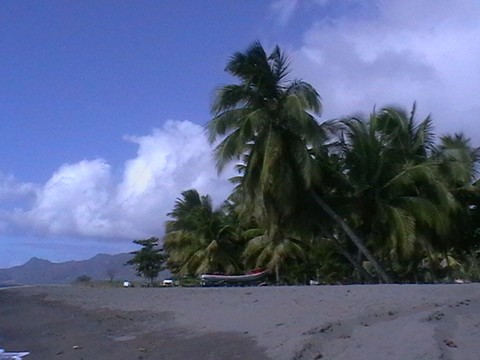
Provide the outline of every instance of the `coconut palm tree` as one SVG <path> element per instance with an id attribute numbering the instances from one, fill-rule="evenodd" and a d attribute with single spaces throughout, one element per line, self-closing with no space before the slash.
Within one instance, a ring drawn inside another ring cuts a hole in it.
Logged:
<path id="1" fill-rule="evenodd" d="M 288 260 L 301 261 L 306 259 L 306 253 L 302 243 L 300 240 L 286 237 L 282 238 L 280 242 L 274 242 L 269 239 L 267 235 L 264 234 L 251 239 L 248 243 L 243 253 L 243 256 L 247 265 L 251 267 L 262 267 L 275 272 L 277 284 L 280 280 L 280 267 Z"/>
<path id="2" fill-rule="evenodd" d="M 410 115 L 398 109 L 388 108 L 372 114 L 368 120 L 358 119 L 349 119 L 344 122 L 346 128 L 344 141 L 346 174 L 353 188 L 351 204 L 357 224 L 356 231 L 366 239 L 369 246 L 394 266 L 406 259 L 411 259 L 418 253 L 418 249 L 429 250 L 433 239 L 447 234 L 451 226 L 450 217 L 457 207 L 457 203 L 439 173 L 438 163 L 430 159 L 433 147 L 433 134 L 429 117 L 418 124 L 414 119 L 415 107 Z"/>
<path id="3" fill-rule="evenodd" d="M 480 149 L 472 147 L 470 140 L 463 134 L 450 135 L 442 136 L 432 155 L 433 159 L 438 162 L 441 175 L 447 184 L 452 194 L 460 205 L 458 211 L 452 215 L 452 226 L 451 231 L 437 242 L 436 248 L 442 252 L 449 271 L 451 263 L 449 252 L 456 257 L 461 257 L 463 252 L 470 252 L 475 243 L 474 227 L 473 223 L 477 205 L 480 194 L 480 189 L 475 183 L 477 173 L 477 169 L 480 158 Z"/>
<path id="4" fill-rule="evenodd" d="M 281 245 L 293 216 L 297 211 L 303 197 L 308 196 L 315 200 L 322 210 L 342 228 L 366 257 L 370 259 L 385 282 L 391 281 L 363 243 L 349 227 L 347 223 L 312 189 L 312 180 L 318 170 L 312 157 L 312 149 L 321 149 L 325 142 L 328 124 L 319 125 L 316 119 L 321 110 L 320 96 L 311 85 L 301 80 L 290 80 L 288 59 L 277 46 L 268 56 L 259 42 L 254 42 L 245 53 L 238 52 L 233 55 L 227 64 L 226 71 L 239 79 L 241 83 L 222 86 L 217 90 L 212 107 L 213 119 L 207 124 L 207 132 L 211 143 L 215 143 L 218 138 L 223 138 L 216 147 L 214 152 L 219 172 L 231 161 L 244 161 L 243 175 L 236 189 L 244 195 L 242 200 L 249 212 L 257 218 L 261 226 L 265 228 L 267 238 L 275 244 Z"/>
<path id="5" fill-rule="evenodd" d="M 168 264 L 172 272 L 184 275 L 198 275 L 202 273 L 211 272 L 235 273 L 240 271 L 240 248 L 236 240 L 235 228 L 228 222 L 228 215 L 220 209 L 214 210 L 210 196 L 200 196 L 196 190 L 183 191 L 181 198 L 177 199 L 173 210 L 168 215 L 173 219 L 166 222 L 166 234 L 164 240 L 165 251 L 168 255 Z"/>
<path id="6" fill-rule="evenodd" d="M 295 211 L 299 192 L 309 187 L 312 168 L 312 164 L 306 144 L 322 141 L 324 134 L 314 116 L 320 114 L 321 104 L 319 95 L 310 84 L 300 80 L 289 80 L 288 60 L 277 46 L 268 56 L 259 42 L 255 42 L 243 53 L 239 52 L 234 54 L 227 64 L 226 71 L 240 79 L 240 84 L 222 86 L 218 89 L 212 107 L 213 119 L 207 124 L 207 133 L 212 144 L 221 136 L 222 140 L 216 147 L 214 153 L 219 171 L 228 163 L 234 160 L 245 161 L 240 185 L 242 200 L 247 206 L 249 212 L 257 218 L 261 226 L 266 229 L 266 237 L 275 245 L 281 246 L 286 236 L 286 223 Z"/>
<path id="7" fill-rule="evenodd" d="M 476 148 L 472 147 L 470 139 L 466 138 L 464 134 L 458 134 L 442 136 L 440 139 L 440 143 L 435 149 L 433 156 L 440 164 L 440 171 L 454 192 L 459 195 L 463 192 L 469 193 L 471 190 L 477 190 L 472 187 L 477 175 L 477 166 L 480 160 L 480 148 Z"/>

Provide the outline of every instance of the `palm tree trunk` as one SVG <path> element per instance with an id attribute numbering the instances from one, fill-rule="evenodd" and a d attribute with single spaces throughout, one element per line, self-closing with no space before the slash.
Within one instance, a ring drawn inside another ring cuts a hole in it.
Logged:
<path id="1" fill-rule="evenodd" d="M 429 271 L 431 275 L 432 281 L 434 283 L 438 283 L 436 275 L 436 271 L 433 257 L 430 251 L 428 251 L 427 254 L 428 254 L 429 264 Z"/>
<path id="2" fill-rule="evenodd" d="M 450 260 L 448 254 L 448 252 L 445 248 L 444 250 L 444 254 L 446 262 L 446 276 L 447 282 L 450 282 L 451 280 L 451 265 Z"/>
<path id="3" fill-rule="evenodd" d="M 337 222 L 345 233 L 352 241 L 367 259 L 370 261 L 377 272 L 381 280 L 385 283 L 393 283 L 389 276 L 380 264 L 366 247 L 362 240 L 358 237 L 343 219 L 338 215 L 335 212 L 322 198 L 312 191 L 311 193 L 314 199 L 317 203 L 322 209 L 328 215 L 336 222 Z"/>
<path id="4" fill-rule="evenodd" d="M 341 244 L 338 239 L 336 239 L 333 235 L 330 239 L 339 252 L 351 263 L 358 272 L 361 278 L 363 278 L 369 282 L 373 282 L 374 279 L 372 275 L 351 255 Z"/>
<path id="5" fill-rule="evenodd" d="M 278 285 L 280 281 L 279 268 L 279 264 L 277 263 L 275 264 L 275 268 L 276 284 Z"/>
<path id="6" fill-rule="evenodd" d="M 470 253 L 471 263 L 474 271 L 473 274 L 474 274 L 472 278 L 469 280 L 473 280 L 478 282 L 480 279 L 480 269 L 478 260 L 474 250 L 472 249 L 471 248 Z"/>

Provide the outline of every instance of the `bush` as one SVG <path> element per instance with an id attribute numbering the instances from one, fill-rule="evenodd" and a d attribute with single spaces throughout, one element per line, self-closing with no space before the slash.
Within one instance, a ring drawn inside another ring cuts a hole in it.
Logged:
<path id="1" fill-rule="evenodd" d="M 93 279 L 90 276 L 86 275 L 81 275 L 77 277 L 75 281 L 77 283 L 88 283 Z"/>

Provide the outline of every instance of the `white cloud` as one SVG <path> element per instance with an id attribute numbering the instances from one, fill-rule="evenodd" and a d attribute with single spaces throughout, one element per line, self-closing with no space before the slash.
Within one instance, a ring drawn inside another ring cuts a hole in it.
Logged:
<path id="1" fill-rule="evenodd" d="M 297 75 L 312 83 L 320 93 L 324 101 L 326 119 L 349 115 L 356 111 L 369 112 L 375 105 L 379 107 L 393 104 L 408 108 L 417 100 L 420 117 L 432 114 L 438 133 L 464 131 L 479 144 L 480 140 L 480 131 L 476 125 L 479 106 L 478 95 L 480 91 L 480 72 L 478 68 L 480 57 L 480 3 L 473 1 L 434 1 L 374 1 L 375 11 L 368 16 L 361 16 L 345 11 L 334 18 L 321 17 L 304 35 L 302 45 L 294 54 L 294 65 Z"/>
<path id="2" fill-rule="evenodd" d="M 17 212 L 16 216 L 17 220 L 22 222 L 24 226 L 30 226 L 36 231 L 47 234 L 59 235 L 70 234 L 78 234 L 86 236 L 101 236 L 111 231 L 111 224 L 108 219 L 109 211 L 109 202 L 111 195 L 111 181 L 110 166 L 102 160 L 95 160 L 89 161 L 85 160 L 75 164 L 64 165 L 57 171 L 53 175 L 47 183 L 42 187 L 32 208 L 23 212 Z"/>
<path id="3" fill-rule="evenodd" d="M 277 19 L 280 25 L 286 26 L 295 13 L 299 5 L 299 0 L 276 0 L 271 4 L 271 8 Z"/>
<path id="4" fill-rule="evenodd" d="M 138 232 L 158 232 L 162 226 L 165 219 L 165 214 L 171 210 L 174 202 L 181 192 L 188 189 L 195 188 L 202 194 L 210 194 L 218 203 L 226 199 L 231 189 L 231 185 L 226 180 L 229 175 L 228 171 L 219 179 L 212 160 L 212 150 L 203 133 L 203 128 L 188 121 L 167 121 L 161 130 L 157 129 L 151 135 L 138 137 L 127 137 L 139 146 L 137 157 L 126 162 L 123 180 L 118 186 L 116 204 L 122 211 L 123 218 L 128 219 L 138 227 Z"/>
<path id="5" fill-rule="evenodd" d="M 24 183 L 20 182 L 12 175 L 0 174 L 0 201 L 7 201 L 13 199 L 17 199 L 30 198 L 35 196 L 37 188 L 34 184 L 30 183 Z"/>
<path id="6" fill-rule="evenodd" d="M 126 239 L 130 241 L 135 238 L 162 234 L 166 215 L 172 208 L 175 200 L 183 190 L 195 188 L 202 194 L 211 194 L 218 205 L 228 196 L 232 186 L 225 179 L 232 175 L 228 171 L 219 179 L 212 160 L 212 150 L 204 135 L 202 127 L 187 121 L 167 121 L 161 129 L 154 129 L 152 134 L 144 136 L 130 136 L 125 139 L 138 145 L 137 157 L 126 161 L 122 177 L 116 183 L 110 166 L 104 159 L 84 160 L 74 164 L 67 164 L 60 167 L 44 185 L 38 187 L 36 199 L 31 207 L 18 210 L 0 217 L 9 221 L 5 226 L 9 226 L 11 231 L 24 233 L 29 232 L 35 235 L 114 239 Z"/>

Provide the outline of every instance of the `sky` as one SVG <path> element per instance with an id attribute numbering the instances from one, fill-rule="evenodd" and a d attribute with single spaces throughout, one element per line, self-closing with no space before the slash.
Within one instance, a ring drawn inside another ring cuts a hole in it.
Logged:
<path id="1" fill-rule="evenodd" d="M 368 115 L 373 109 L 393 105 L 409 110 L 416 101 L 418 121 L 431 114 L 437 135 L 464 132 L 475 147 L 480 145 L 480 2 L 475 0 L 264 0 L 163 0 L 61 0 L 30 1 L 24 0 L 2 0 L 0 7 L 0 268 L 20 265 L 34 256 L 56 262 L 89 258 L 98 253 L 116 253 L 135 250 L 132 240 L 163 235 L 167 214 L 182 191 L 195 188 L 202 194 L 210 194 L 217 205 L 231 192 L 230 169 L 219 175 L 212 160 L 212 149 L 204 136 L 204 127 L 210 118 L 210 106 L 215 88 L 236 81 L 223 71 L 230 55 L 257 40 L 269 51 L 278 44 L 291 58 L 292 78 L 300 78 L 312 84 L 321 95 L 324 109 L 320 121 L 360 114 Z"/>

